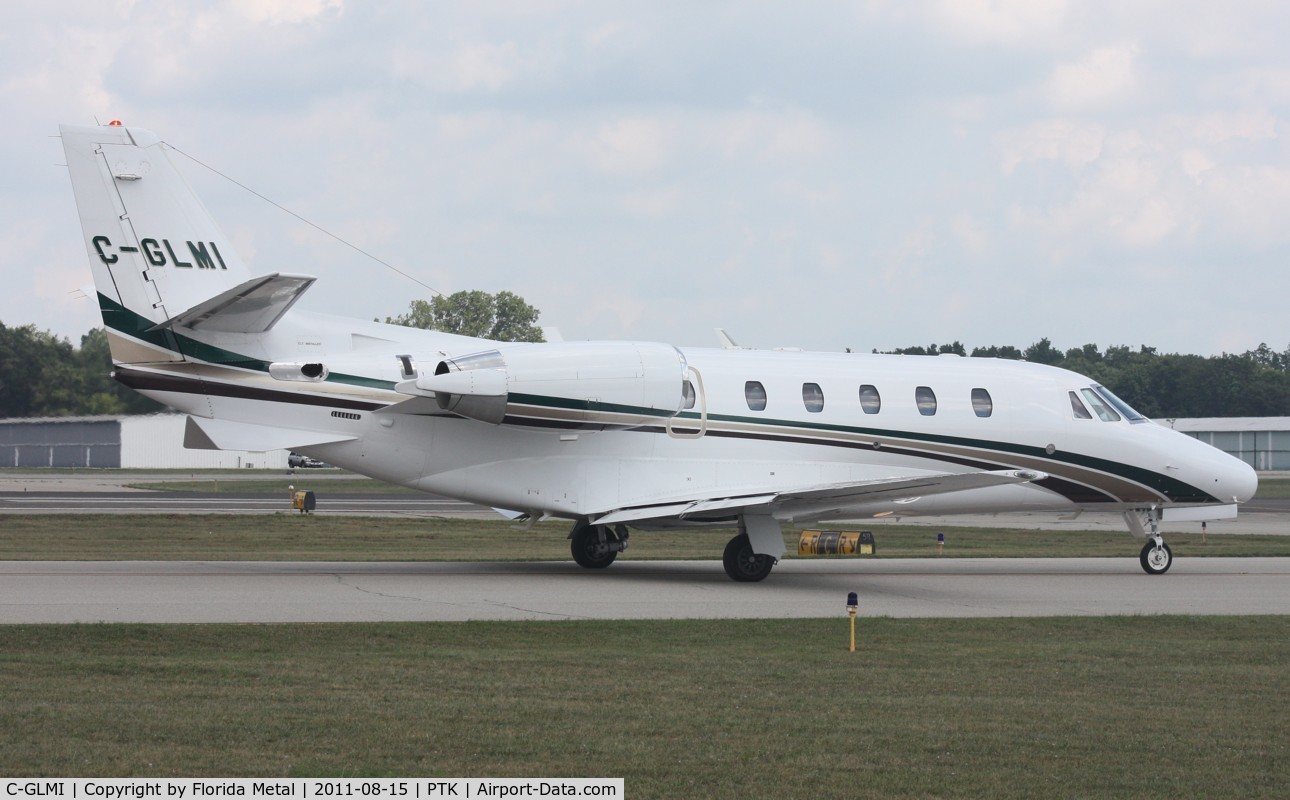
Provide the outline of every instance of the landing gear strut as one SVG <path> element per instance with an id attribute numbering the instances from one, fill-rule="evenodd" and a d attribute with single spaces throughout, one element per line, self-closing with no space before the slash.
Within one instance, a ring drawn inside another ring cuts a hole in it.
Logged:
<path id="1" fill-rule="evenodd" d="M 578 522 L 569 535 L 571 553 L 576 563 L 585 568 L 594 569 L 603 569 L 613 563 L 619 553 L 627 548 L 628 531 L 625 526 L 620 525 L 613 529 L 603 525 L 592 525 L 585 522 Z"/>
<path id="2" fill-rule="evenodd" d="M 1158 512 L 1154 509 L 1148 513 L 1150 528 L 1148 541 L 1141 550 L 1140 557 L 1141 566 L 1147 574 L 1154 575 L 1164 574 L 1171 567 L 1173 558 L 1171 549 L 1164 542 L 1158 530 Z"/>

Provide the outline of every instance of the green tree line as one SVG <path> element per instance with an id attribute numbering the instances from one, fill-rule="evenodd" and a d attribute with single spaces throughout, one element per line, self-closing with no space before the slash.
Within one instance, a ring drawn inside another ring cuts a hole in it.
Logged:
<path id="1" fill-rule="evenodd" d="M 80 347 L 47 331 L 40 331 L 31 325 L 7 327 L 0 321 L 0 418 L 130 414 L 156 412 L 164 407 L 115 382 L 111 377 L 112 367 L 106 334 L 102 328 L 95 328 L 81 337 Z"/>
<path id="2" fill-rule="evenodd" d="M 1244 353 L 1205 357 L 1196 355 L 1160 354 L 1152 347 L 1113 346 L 1102 351 L 1093 343 L 1062 351 L 1045 338 L 1021 350 L 1013 346 L 976 347 L 969 353 L 962 343 L 902 348 L 891 352 L 913 355 L 952 353 L 964 356 L 1018 359 L 1064 367 L 1105 385 L 1149 418 L 1244 416 L 1290 416 L 1290 348 L 1277 352 L 1265 344 Z M 79 348 L 66 339 L 28 325 L 8 328 L 0 321 L 0 418 L 150 413 L 163 407 L 114 382 L 105 330 L 97 327 L 81 337 Z M 530 327 L 534 318 L 525 314 L 504 313 L 478 323 L 480 328 L 498 323 L 498 317 L 509 322 L 517 316 Z M 452 327 L 437 314 L 441 330 Z M 513 336 L 526 328 L 500 331 Z M 424 324 L 426 320 L 397 320 Z"/>

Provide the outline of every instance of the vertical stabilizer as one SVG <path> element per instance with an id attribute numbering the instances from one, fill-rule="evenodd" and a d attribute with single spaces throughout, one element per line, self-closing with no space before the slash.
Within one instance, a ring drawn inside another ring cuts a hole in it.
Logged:
<path id="1" fill-rule="evenodd" d="M 168 147 L 153 132 L 111 125 L 94 127 L 60 126 L 61 134 L 93 276 L 114 359 L 117 363 L 144 363 L 182 360 L 178 338 L 158 326 L 209 299 L 244 283 L 252 276 L 173 162 Z"/>

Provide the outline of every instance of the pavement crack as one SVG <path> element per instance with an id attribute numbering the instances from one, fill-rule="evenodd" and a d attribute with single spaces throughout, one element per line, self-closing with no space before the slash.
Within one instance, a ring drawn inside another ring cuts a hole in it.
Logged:
<path id="1" fill-rule="evenodd" d="M 382 598 L 404 600 L 418 602 L 430 602 L 423 597 L 395 594 L 377 591 L 366 588 L 348 580 L 343 574 L 333 573 L 333 576 L 339 584 L 354 590 L 358 592 Z M 444 605 L 458 605 L 451 603 L 444 603 L 441 601 L 432 601 Z"/>
<path id="2" fill-rule="evenodd" d="M 535 609 L 526 608 L 508 603 L 497 601 L 487 601 L 487 605 L 498 608 L 503 608 L 522 613 L 546 617 L 562 619 L 573 619 L 584 620 L 595 619 L 594 617 Z"/>

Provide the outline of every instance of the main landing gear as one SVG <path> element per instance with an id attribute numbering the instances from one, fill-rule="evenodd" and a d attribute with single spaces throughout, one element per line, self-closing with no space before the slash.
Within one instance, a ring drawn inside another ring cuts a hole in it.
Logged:
<path id="1" fill-rule="evenodd" d="M 756 582 L 765 579 L 770 573 L 777 561 L 772 555 L 755 553 L 747 533 L 742 532 L 730 540 L 723 553 L 723 565 L 728 576 L 738 582 Z"/>
<path id="2" fill-rule="evenodd" d="M 571 554 L 577 564 L 585 568 L 594 569 L 603 569 L 613 563 L 619 553 L 627 548 L 628 532 L 626 526 L 620 525 L 612 529 L 605 525 L 594 525 L 584 522 L 578 522 L 569 534 Z"/>
<path id="3" fill-rule="evenodd" d="M 1148 538 L 1140 553 L 1140 562 L 1143 569 L 1148 575 L 1160 575 L 1168 571 L 1172 564 L 1173 558 L 1172 552 L 1169 546 L 1165 544 L 1158 528 L 1159 511 L 1151 508 L 1146 515 L 1150 529 L 1147 534 Z"/>
<path id="4" fill-rule="evenodd" d="M 627 548 L 629 534 L 626 526 L 593 525 L 585 521 L 577 522 L 569 534 L 571 553 L 576 563 L 587 569 L 603 569 L 613 563 L 619 553 Z M 747 523 L 741 522 L 740 533 L 728 542 L 723 555 L 723 566 L 728 576 L 738 582 L 757 582 L 766 578 L 779 560 L 774 555 L 756 552 L 749 535 Z M 776 540 L 780 541 L 778 524 L 771 522 Z"/>

